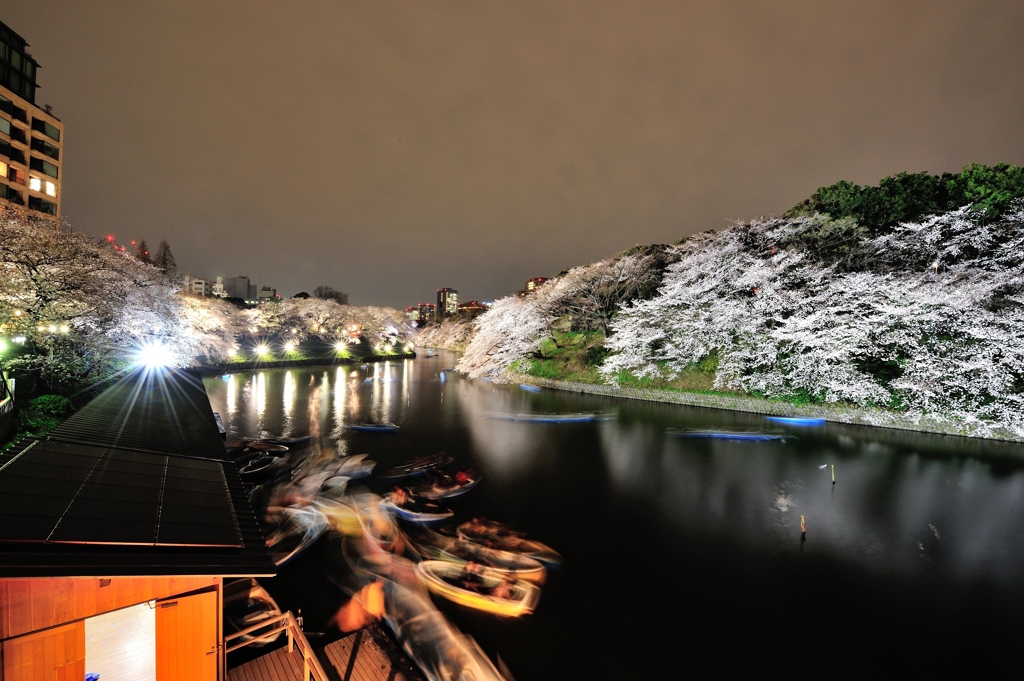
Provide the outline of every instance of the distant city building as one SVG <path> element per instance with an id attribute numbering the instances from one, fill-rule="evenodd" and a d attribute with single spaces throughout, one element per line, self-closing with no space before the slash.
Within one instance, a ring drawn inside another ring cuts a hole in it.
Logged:
<path id="1" fill-rule="evenodd" d="M 487 310 L 488 306 L 476 300 L 458 304 L 458 312 L 459 316 L 468 317 L 474 317 Z"/>
<path id="2" fill-rule="evenodd" d="M 416 321 L 420 320 L 420 315 L 418 306 L 410 306 L 405 308 L 405 312 L 406 316 L 409 320 Z"/>
<path id="3" fill-rule="evenodd" d="M 436 306 L 432 303 L 420 303 L 417 305 L 418 319 L 419 321 L 426 322 L 434 320 L 436 312 Z"/>
<path id="4" fill-rule="evenodd" d="M 437 302 L 436 313 L 439 320 L 448 317 L 458 314 L 458 290 L 447 288 L 437 289 Z"/>
<path id="5" fill-rule="evenodd" d="M 270 302 L 275 302 L 279 300 L 279 297 L 276 292 L 276 289 L 268 286 L 261 286 L 258 292 L 257 299 L 259 303 Z"/>
<path id="6" fill-rule="evenodd" d="M 524 289 L 517 292 L 518 297 L 524 297 L 530 295 L 536 291 L 536 289 L 550 279 L 543 277 L 534 277 L 526 281 Z"/>
<path id="7" fill-rule="evenodd" d="M 37 63 L 27 50 L 28 42 L 0 21 L 0 205 L 24 207 L 37 216 L 55 220 L 60 218 L 61 189 L 64 125 L 49 112 L 49 107 L 39 107 L 35 105 Z"/>
<path id="8" fill-rule="evenodd" d="M 253 304 L 259 302 L 258 291 L 256 285 L 252 283 L 246 275 L 240 275 L 235 277 L 222 277 L 218 276 L 216 283 L 213 288 L 213 294 L 221 297 L 238 298 Z"/>
<path id="9" fill-rule="evenodd" d="M 211 280 L 193 277 L 186 275 L 184 279 L 185 281 L 185 290 L 196 295 L 207 297 L 213 295 L 213 290 L 214 286 Z"/>

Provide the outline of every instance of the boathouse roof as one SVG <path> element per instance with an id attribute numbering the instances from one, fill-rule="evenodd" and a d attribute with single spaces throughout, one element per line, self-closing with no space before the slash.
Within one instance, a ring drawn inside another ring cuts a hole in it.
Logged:
<path id="1" fill-rule="evenodd" d="M 225 458 L 222 439 L 202 381 L 197 374 L 182 371 L 137 369 L 105 391 L 45 438 L 26 438 L 0 454 L 0 577 L 194 575 L 272 575 L 275 571 L 262 534 L 234 464 Z"/>

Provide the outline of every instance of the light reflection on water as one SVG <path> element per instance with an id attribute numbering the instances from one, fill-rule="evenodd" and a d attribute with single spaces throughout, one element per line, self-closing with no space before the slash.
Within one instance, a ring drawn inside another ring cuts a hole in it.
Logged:
<path id="1" fill-rule="evenodd" d="M 669 579 L 691 546 L 726 546 L 751 561 L 733 568 L 754 581 L 760 559 L 825 560 L 861 575 L 912 581 L 924 578 L 950 592 L 984 583 L 1009 603 L 1024 601 L 1024 471 L 1020 446 L 828 424 L 825 428 L 785 430 L 796 437 L 783 443 L 667 438 L 666 427 L 767 429 L 758 415 L 636 402 L 550 391 L 534 393 L 451 375 L 439 381 L 439 371 L 454 360 L 444 352 L 439 358 L 369 365 L 248 372 L 206 382 L 212 403 L 234 435 L 297 435 L 319 431 L 325 450 L 368 452 L 383 469 L 414 455 L 444 450 L 484 473 L 485 483 L 456 509 L 465 516 L 479 514 L 511 522 L 561 551 L 567 560 L 565 581 L 549 586 L 537 614 L 517 629 L 470 620 L 456 623 L 495 642 L 544 631 L 552 639 L 531 654 L 557 656 L 557 641 L 568 623 L 585 631 L 587 621 L 601 622 L 604 615 L 582 585 L 621 577 L 606 559 L 610 548 L 630 561 L 653 557 L 666 563 L 644 573 L 652 580 Z M 613 420 L 571 425 L 536 424 L 486 418 L 491 412 L 599 412 L 616 414 Z M 345 425 L 364 420 L 394 421 L 403 429 L 395 436 L 366 436 L 345 431 Z M 719 601 L 727 591 L 749 600 L 741 581 L 708 585 Z M 545 678 L 525 651 L 518 662 L 524 678 Z M 808 520 L 807 542 L 799 541 L 800 515 Z M 715 574 L 697 572 L 696 577 L 713 581 Z M 687 600 L 686 607 L 700 611 L 701 603 Z M 830 466 L 835 465 L 836 485 L 831 484 Z"/>

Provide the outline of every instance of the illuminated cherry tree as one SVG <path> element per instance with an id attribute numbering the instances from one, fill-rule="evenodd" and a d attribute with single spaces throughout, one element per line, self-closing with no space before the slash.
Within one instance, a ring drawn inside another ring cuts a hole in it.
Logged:
<path id="1" fill-rule="evenodd" d="M 768 220 L 741 225 L 717 234 L 700 235 L 676 247 L 680 261 L 670 266 L 658 297 L 626 305 L 615 319 L 606 346 L 614 352 L 601 369 L 612 381 L 623 370 L 639 376 L 672 377 L 712 354 L 718 359 L 716 386 L 776 397 L 804 394 L 820 401 L 901 408 L 911 414 L 969 424 L 976 428 L 1024 433 L 1024 211 L 1019 207 L 994 223 L 979 225 L 967 207 L 918 222 L 896 226 L 890 233 L 871 239 L 855 235 L 839 257 L 807 249 L 808 235 L 820 234 L 829 221 L 819 216 L 789 220 Z"/>

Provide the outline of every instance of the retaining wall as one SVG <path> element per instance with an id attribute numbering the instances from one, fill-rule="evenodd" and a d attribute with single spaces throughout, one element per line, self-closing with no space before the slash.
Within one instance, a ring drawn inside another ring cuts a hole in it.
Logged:
<path id="1" fill-rule="evenodd" d="M 552 389 L 622 398 L 738 411 L 777 416 L 816 417 L 835 422 L 950 435 L 1020 442 L 1024 442 L 1024 437 L 1002 429 L 980 424 L 955 423 L 925 414 L 904 414 L 879 410 L 833 405 L 797 405 L 787 402 L 750 397 L 670 391 L 564 381 L 519 375 L 512 378 L 516 381 Z"/>

